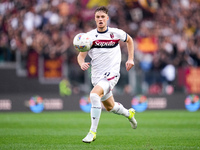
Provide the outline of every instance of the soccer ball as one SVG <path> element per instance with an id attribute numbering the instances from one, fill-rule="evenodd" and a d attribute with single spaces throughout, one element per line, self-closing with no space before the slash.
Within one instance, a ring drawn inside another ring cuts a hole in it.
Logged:
<path id="1" fill-rule="evenodd" d="M 73 44 L 76 50 L 78 50 L 80 52 L 85 52 L 90 50 L 92 45 L 92 41 L 90 36 L 88 34 L 84 33 L 80 33 L 76 35 L 73 40 Z"/>

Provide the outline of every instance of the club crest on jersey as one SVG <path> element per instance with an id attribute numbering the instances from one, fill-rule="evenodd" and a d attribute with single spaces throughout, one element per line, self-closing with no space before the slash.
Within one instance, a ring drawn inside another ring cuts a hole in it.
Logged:
<path id="1" fill-rule="evenodd" d="M 112 33 L 111 32 L 110 36 L 113 40 L 114 37 L 114 34 Z"/>

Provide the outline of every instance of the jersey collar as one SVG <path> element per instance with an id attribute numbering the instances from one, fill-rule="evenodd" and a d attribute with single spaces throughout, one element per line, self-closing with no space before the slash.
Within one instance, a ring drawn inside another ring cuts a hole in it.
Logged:
<path id="1" fill-rule="evenodd" d="M 101 32 L 97 30 L 98 33 L 103 34 L 101 33 L 106 33 L 108 31 L 108 27 L 107 25 L 107 30 L 106 30 L 102 32 Z"/>

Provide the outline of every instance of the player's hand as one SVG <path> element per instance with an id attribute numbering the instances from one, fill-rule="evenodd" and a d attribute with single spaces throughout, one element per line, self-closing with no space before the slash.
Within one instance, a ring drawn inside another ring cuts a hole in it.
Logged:
<path id="1" fill-rule="evenodd" d="M 132 60 L 128 60 L 125 65 L 126 65 L 126 70 L 129 71 L 134 65 L 134 61 Z"/>
<path id="2" fill-rule="evenodd" d="M 90 67 L 90 63 L 89 62 L 85 62 L 81 64 L 81 68 L 84 72 L 86 70 Z"/>

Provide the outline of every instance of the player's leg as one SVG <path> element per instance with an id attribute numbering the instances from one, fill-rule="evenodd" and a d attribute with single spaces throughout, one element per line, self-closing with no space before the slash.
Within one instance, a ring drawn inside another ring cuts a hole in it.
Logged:
<path id="1" fill-rule="evenodd" d="M 135 113 L 135 110 L 133 108 L 127 109 L 120 103 L 119 102 L 115 102 L 114 99 L 114 98 L 111 92 L 106 95 L 101 98 L 103 99 L 101 99 L 103 104 L 107 111 L 111 112 L 116 114 L 125 116 L 130 122 L 133 129 L 136 129 L 137 127 L 137 122 L 134 117 Z"/>
<path id="2" fill-rule="evenodd" d="M 96 132 L 98 125 L 101 113 L 101 97 L 103 94 L 103 89 L 98 85 L 96 85 L 92 90 L 90 94 L 90 98 L 91 102 L 92 105 L 90 114 L 91 116 L 91 125 L 89 133 L 87 135 L 82 141 L 86 143 L 89 143 L 95 140 L 96 138 Z"/>
<path id="3" fill-rule="evenodd" d="M 119 75 L 114 75 L 111 73 L 107 73 L 105 77 L 107 78 L 101 81 L 97 84 L 103 88 L 103 92 L 104 96 L 101 99 L 102 102 L 107 111 L 109 111 L 119 115 L 123 115 L 123 116 L 127 117 L 130 122 L 133 129 L 135 129 L 137 126 L 137 122 L 134 117 L 135 113 L 135 110 L 132 108 L 128 110 L 129 109 L 124 108 L 122 104 L 117 102 L 115 102 L 113 95 L 111 90 L 112 90 L 117 83 L 119 79 Z"/>
<path id="4" fill-rule="evenodd" d="M 129 115 L 129 114 L 128 110 L 124 108 L 122 104 L 118 102 L 116 102 L 115 103 L 114 98 L 112 94 L 111 96 L 104 101 L 105 100 L 102 100 L 102 102 L 104 106 L 107 111 L 112 112 L 119 115 L 124 115 L 122 116 L 128 117 Z M 105 97 L 105 96 L 102 98 L 102 99 Z"/>

